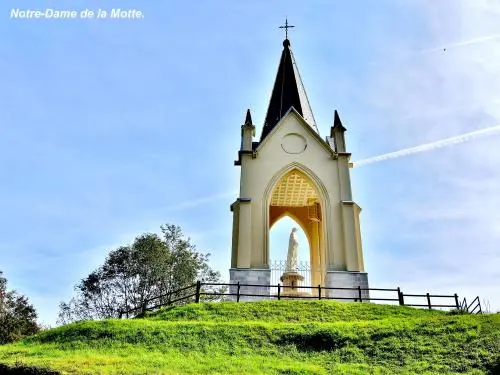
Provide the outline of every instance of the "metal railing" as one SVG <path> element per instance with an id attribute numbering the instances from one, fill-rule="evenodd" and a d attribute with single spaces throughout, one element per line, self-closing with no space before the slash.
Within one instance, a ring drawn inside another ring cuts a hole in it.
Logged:
<path id="1" fill-rule="evenodd" d="M 129 315 L 140 316 L 149 311 L 168 306 L 181 302 L 190 303 L 211 300 L 223 301 L 232 296 L 234 301 L 240 302 L 243 297 L 251 297 L 261 299 L 275 299 L 279 300 L 290 299 L 340 300 L 348 300 L 356 302 L 374 302 L 378 301 L 389 302 L 397 302 L 400 306 L 423 307 L 430 309 L 441 308 L 447 308 L 465 311 L 469 313 L 482 314 L 479 297 L 475 298 L 471 304 L 467 305 L 466 298 L 460 304 L 458 294 L 449 295 L 427 294 L 404 294 L 399 287 L 394 289 L 382 288 L 361 288 L 360 286 L 352 288 L 340 287 L 308 286 L 300 286 L 301 289 L 309 290 L 311 293 L 292 294 L 293 288 L 279 283 L 275 285 L 228 283 L 203 283 L 199 281 L 197 283 L 178 289 L 166 295 L 160 295 L 145 301 L 141 306 L 121 312 L 121 316 L 129 317 Z M 229 287 L 229 292 L 214 292 L 204 290 L 203 287 Z M 374 292 L 383 292 L 387 296 L 379 297 L 369 297 L 363 296 L 363 291 Z M 353 291 L 352 295 L 348 297 L 335 295 L 335 291 Z M 163 299 L 168 296 L 167 303 L 155 303 L 155 301 Z M 411 303 L 416 299 L 425 299 L 420 303 Z M 263 293 L 255 293 L 255 288 L 266 291 Z M 450 301 L 450 303 L 436 302 L 436 299 Z"/>
<path id="2" fill-rule="evenodd" d="M 482 314 L 482 310 L 479 297 L 478 295 L 470 304 L 467 304 L 467 301 L 465 297 L 460 305 L 460 309 L 469 313 L 474 314 Z"/>
<path id="3" fill-rule="evenodd" d="M 270 284 L 278 284 L 283 273 L 290 271 L 294 271 L 300 274 L 304 279 L 306 285 L 312 285 L 317 277 L 322 278 L 322 275 L 328 270 L 324 266 L 312 264 L 308 262 L 304 261 L 298 261 L 292 269 L 289 266 L 286 261 L 280 260 L 275 260 L 270 262 L 269 267 L 271 272 L 270 279 Z"/>

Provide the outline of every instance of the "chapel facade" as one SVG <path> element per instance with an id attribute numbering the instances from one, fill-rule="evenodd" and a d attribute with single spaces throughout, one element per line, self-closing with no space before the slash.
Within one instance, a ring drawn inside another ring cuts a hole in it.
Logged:
<path id="1" fill-rule="evenodd" d="M 249 109 L 241 129 L 241 143 L 235 165 L 240 167 L 240 195 L 231 206 L 233 218 L 230 283 L 269 285 L 271 274 L 270 263 L 269 234 L 273 225 L 284 216 L 289 216 L 302 228 L 308 240 L 310 265 L 313 275 L 306 285 L 328 287 L 368 288 L 368 277 L 364 268 L 359 217 L 361 209 L 353 200 L 350 177 L 350 153 L 346 151 L 345 129 L 336 110 L 329 136 L 321 138 L 292 50 L 288 37 L 284 42 L 277 74 L 264 123 L 259 138 Z M 359 296 L 358 291 L 338 290 L 329 295 L 355 299 Z M 368 291 L 362 291 L 363 299 L 369 298 Z"/>

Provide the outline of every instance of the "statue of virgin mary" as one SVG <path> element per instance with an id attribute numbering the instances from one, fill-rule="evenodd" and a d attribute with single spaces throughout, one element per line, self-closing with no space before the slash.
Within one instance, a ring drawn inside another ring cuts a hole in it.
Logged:
<path id="1" fill-rule="evenodd" d="M 293 228 L 290 235 L 289 240 L 286 269 L 287 272 L 292 271 L 296 271 L 297 265 L 298 245 L 298 241 L 297 228 Z"/>

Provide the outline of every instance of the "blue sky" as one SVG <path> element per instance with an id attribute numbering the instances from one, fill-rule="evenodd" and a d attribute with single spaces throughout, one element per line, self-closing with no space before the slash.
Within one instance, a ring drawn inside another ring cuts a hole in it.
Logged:
<path id="1" fill-rule="evenodd" d="M 486 0 L 384 0 L 332 2 L 268 1 L 142 2 L 136 1 L 4 1 L 0 4 L 0 266 L 12 287 L 29 296 L 44 323 L 55 324 L 59 302 L 71 298 L 74 284 L 103 262 L 108 251 L 168 222 L 180 225 L 198 247 L 212 253 L 212 264 L 227 278 L 230 259 L 231 214 L 228 208 L 238 191 L 239 169 L 233 165 L 239 145 L 240 126 L 249 107 L 260 132 L 276 72 L 283 36 L 279 28 L 286 15 L 295 27 L 289 36 L 321 135 L 327 135 L 337 108 L 347 130 L 347 147 L 358 160 L 500 124 L 500 39 L 496 38 L 465 44 L 460 43 L 500 33 L 500 4 Z M 500 310 L 500 257 L 498 246 L 500 239 L 500 167 L 499 137 L 492 136 L 459 145 L 359 167 L 352 170 L 353 197 L 363 208 L 361 219 L 365 264 L 372 286 L 401 286 L 404 290 L 444 292 L 487 299 L 493 310 Z M 135 8 L 145 13 L 142 20 L 10 20 L 11 8 L 39 9 Z M 283 257 L 292 221 L 282 220 L 272 232 L 273 259 Z"/>

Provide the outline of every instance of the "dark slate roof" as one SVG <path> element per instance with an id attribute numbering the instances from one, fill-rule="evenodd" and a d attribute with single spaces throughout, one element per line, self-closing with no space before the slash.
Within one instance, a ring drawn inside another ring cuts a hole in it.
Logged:
<path id="1" fill-rule="evenodd" d="M 297 111 L 316 132 L 318 132 L 314 118 L 293 54 L 290 48 L 290 42 L 286 38 L 283 43 L 283 49 L 274 86 L 264 124 L 260 141 L 262 141 L 288 111 L 292 106 Z"/>
<path id="2" fill-rule="evenodd" d="M 346 129 L 343 125 L 338 114 L 337 110 L 335 110 L 334 115 L 334 125 L 332 129 L 338 129 L 341 131 L 345 132 L 346 130 Z"/>
<path id="3" fill-rule="evenodd" d="M 252 119 L 250 109 L 248 109 L 247 112 L 245 120 L 245 125 L 249 124 L 250 125 L 254 124 L 252 123 Z"/>

